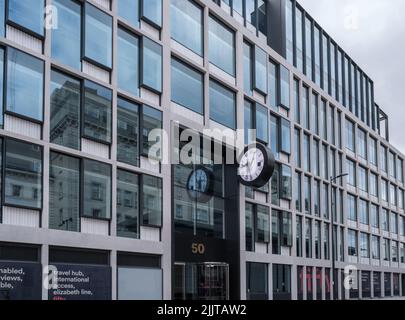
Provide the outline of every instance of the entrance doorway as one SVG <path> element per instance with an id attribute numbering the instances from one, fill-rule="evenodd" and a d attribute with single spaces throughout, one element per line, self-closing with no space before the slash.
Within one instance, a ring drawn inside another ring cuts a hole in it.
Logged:
<path id="1" fill-rule="evenodd" d="M 174 267 L 174 299 L 179 300 L 229 300 L 229 265 L 224 263 L 176 263 Z"/>

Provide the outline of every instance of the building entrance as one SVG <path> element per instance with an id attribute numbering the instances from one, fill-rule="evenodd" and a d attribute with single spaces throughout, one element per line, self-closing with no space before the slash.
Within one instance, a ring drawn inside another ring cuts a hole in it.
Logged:
<path id="1" fill-rule="evenodd" d="M 174 298 L 177 300 L 225 300 L 229 299 L 229 265 L 225 263 L 176 263 L 174 268 L 175 276 Z"/>

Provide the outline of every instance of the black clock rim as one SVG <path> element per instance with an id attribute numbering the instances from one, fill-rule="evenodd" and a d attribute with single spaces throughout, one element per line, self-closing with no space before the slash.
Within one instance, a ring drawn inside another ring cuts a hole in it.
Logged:
<path id="1" fill-rule="evenodd" d="M 208 202 L 212 197 L 213 196 L 214 176 L 212 172 L 204 166 L 202 165 L 196 165 L 188 176 L 186 186 L 187 184 L 187 193 L 190 198 L 195 201 L 198 201 L 204 203 Z M 189 182 L 194 172 L 199 171 L 197 170 L 201 170 L 205 172 L 207 176 L 208 180 L 207 191 L 203 193 L 204 192 L 193 191 L 188 188 Z M 195 196 L 191 194 L 193 193 L 198 195 L 199 196 Z"/>
<path id="2" fill-rule="evenodd" d="M 240 183 L 248 187 L 260 188 L 267 184 L 271 178 L 274 172 L 275 164 L 275 159 L 273 154 L 269 148 L 260 143 L 256 142 L 245 147 L 243 152 L 239 158 L 239 167 L 242 158 L 246 153 L 249 149 L 255 148 L 259 149 L 263 154 L 264 158 L 264 162 L 263 169 L 259 176 L 255 180 L 251 181 L 245 181 L 238 173 L 238 178 Z"/>

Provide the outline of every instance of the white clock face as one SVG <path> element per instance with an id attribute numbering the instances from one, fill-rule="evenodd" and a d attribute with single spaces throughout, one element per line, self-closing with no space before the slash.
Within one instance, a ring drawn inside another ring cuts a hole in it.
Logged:
<path id="1" fill-rule="evenodd" d="M 257 179 L 260 175 L 264 168 L 264 161 L 265 161 L 263 152 L 257 148 L 250 148 L 242 157 L 240 162 L 239 169 L 239 174 L 242 179 L 247 182 L 251 182 Z"/>

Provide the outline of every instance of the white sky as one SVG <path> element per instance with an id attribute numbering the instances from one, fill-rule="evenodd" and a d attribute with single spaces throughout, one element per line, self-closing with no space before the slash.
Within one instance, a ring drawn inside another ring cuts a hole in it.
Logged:
<path id="1" fill-rule="evenodd" d="M 401 130 L 405 129 L 405 0 L 297 0 L 305 9 L 363 70 L 374 81 L 375 101 L 389 116 L 390 136 L 390 142 L 405 155 L 405 133 Z"/>

